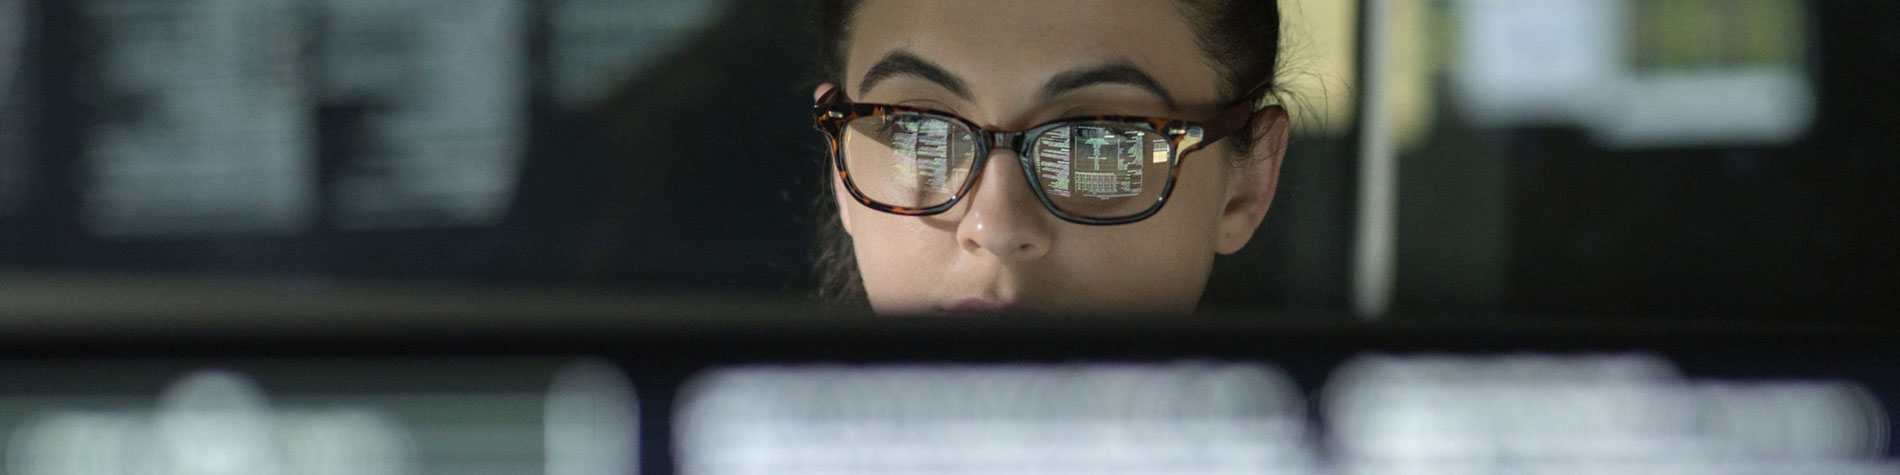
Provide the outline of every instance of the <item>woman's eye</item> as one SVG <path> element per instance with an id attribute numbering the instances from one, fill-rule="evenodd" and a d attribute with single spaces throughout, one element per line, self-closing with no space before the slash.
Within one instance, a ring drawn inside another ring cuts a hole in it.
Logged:
<path id="1" fill-rule="evenodd" d="M 913 117 L 908 117 L 904 118 L 885 122 L 881 131 L 886 137 L 890 137 L 896 134 L 907 134 L 914 139 L 921 131 L 921 120 Z"/>
<path id="2" fill-rule="evenodd" d="M 915 126 L 913 121 L 896 118 L 891 118 L 887 117 L 882 120 L 878 120 L 871 128 L 870 133 L 879 143 L 888 143 L 897 138 L 900 132 L 914 132 Z"/>

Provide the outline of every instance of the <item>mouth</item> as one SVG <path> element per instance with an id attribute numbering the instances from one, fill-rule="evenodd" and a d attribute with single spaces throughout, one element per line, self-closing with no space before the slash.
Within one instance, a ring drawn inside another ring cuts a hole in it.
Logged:
<path id="1" fill-rule="evenodd" d="M 1011 299 L 983 296 L 970 296 L 951 301 L 940 306 L 940 311 L 953 314 L 982 313 L 996 313 L 1008 310 L 1015 307 L 1015 302 Z"/>

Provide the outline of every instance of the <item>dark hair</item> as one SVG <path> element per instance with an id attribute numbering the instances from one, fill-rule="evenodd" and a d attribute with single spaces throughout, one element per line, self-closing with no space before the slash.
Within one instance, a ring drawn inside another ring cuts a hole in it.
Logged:
<path id="1" fill-rule="evenodd" d="M 1279 91 L 1275 78 L 1280 59 L 1280 13 L 1277 0 L 1177 0 L 1177 7 L 1194 28 L 1205 58 L 1223 76 L 1221 96 L 1224 103 L 1239 99 L 1242 94 L 1255 91 L 1276 95 Z M 851 239 L 839 222 L 840 211 L 831 191 L 832 174 L 829 167 L 820 167 L 826 175 L 816 204 L 818 229 L 814 238 L 813 264 L 818 283 L 817 298 L 838 306 L 861 306 L 866 304 L 862 279 L 858 271 Z M 845 52 L 860 0 L 819 0 L 816 23 L 819 44 L 817 69 L 819 81 L 843 85 Z M 1250 130 L 1226 139 L 1236 157 L 1246 157 L 1257 139 Z"/>

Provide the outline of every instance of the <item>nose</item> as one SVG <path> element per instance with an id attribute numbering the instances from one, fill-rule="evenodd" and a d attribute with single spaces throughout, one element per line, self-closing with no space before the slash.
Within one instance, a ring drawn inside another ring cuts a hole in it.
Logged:
<path id="1" fill-rule="evenodd" d="M 967 209 L 958 226 L 957 236 L 963 251 L 991 254 L 1005 261 L 1031 261 L 1046 255 L 1053 243 L 1051 216 L 1044 210 L 1025 175 L 1017 153 L 1010 150 L 994 150 L 988 160 L 981 177 L 967 199 Z"/>

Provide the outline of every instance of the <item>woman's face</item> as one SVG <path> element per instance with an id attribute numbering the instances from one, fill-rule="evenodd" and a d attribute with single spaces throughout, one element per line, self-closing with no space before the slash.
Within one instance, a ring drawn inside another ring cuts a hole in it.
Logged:
<path id="1" fill-rule="evenodd" d="M 1216 253 L 1232 253 L 1244 245 L 1267 210 L 1277 172 L 1279 143 L 1284 140 L 1284 113 L 1271 109 L 1255 116 L 1255 133 L 1265 133 L 1265 140 L 1254 147 L 1261 158 L 1238 168 L 1230 164 L 1226 140 L 1183 157 L 1175 191 L 1157 215 L 1131 224 L 1092 226 L 1066 222 L 1047 211 L 1038 200 L 1013 150 L 995 149 L 973 189 L 950 212 L 924 217 L 892 215 L 861 206 L 837 185 L 836 194 L 871 304 L 878 313 L 919 313 L 1000 311 L 1184 313 L 1193 309 L 1199 299 Z M 1058 118 L 1094 115 L 1148 116 L 1203 121 L 1220 111 L 1220 77 L 1205 58 L 1188 21 L 1172 2 L 1147 0 L 967 1 L 866 0 L 858 10 L 847 45 L 844 92 L 857 102 L 900 104 L 951 112 L 992 130 L 1020 130 Z M 881 80 L 864 81 L 875 68 Z"/>

